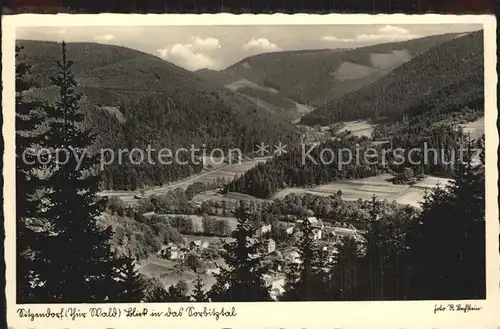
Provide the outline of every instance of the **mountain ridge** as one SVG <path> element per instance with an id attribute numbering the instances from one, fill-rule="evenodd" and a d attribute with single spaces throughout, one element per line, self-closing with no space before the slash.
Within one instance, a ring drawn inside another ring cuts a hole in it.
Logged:
<path id="1" fill-rule="evenodd" d="M 390 71 L 394 67 L 377 68 L 373 64 L 373 56 L 378 54 L 387 55 L 386 61 L 396 60 L 396 66 L 400 65 L 398 55 L 392 55 L 394 51 L 408 51 L 411 58 L 428 50 L 433 46 L 455 38 L 461 34 L 458 33 L 448 33 L 403 41 L 382 43 L 374 45 L 355 48 L 299 50 L 265 53 L 247 57 L 219 71 L 202 69 L 194 72 L 207 80 L 225 85 L 244 78 L 258 85 L 276 89 L 285 96 L 297 102 L 317 107 L 333 99 L 361 88 L 373 82 Z M 356 65 L 376 68 L 376 72 L 365 77 L 342 82 L 337 81 L 334 75 L 341 64 L 346 62 L 350 62 Z M 377 61 L 383 61 L 382 56 Z"/>
<path id="2" fill-rule="evenodd" d="M 456 110 L 462 107 L 471 106 L 479 106 L 484 98 L 484 72 L 483 38 L 482 31 L 464 35 L 433 47 L 406 63 L 396 68 L 391 72 L 368 86 L 334 100 L 316 109 L 302 118 L 302 123 L 309 125 L 326 125 L 344 120 L 352 120 L 383 117 L 392 117 L 398 120 L 405 114 L 416 115 L 426 111 L 433 111 Z"/>
<path id="3" fill-rule="evenodd" d="M 255 145 L 263 142 L 272 145 L 279 141 L 290 142 L 298 140 L 301 134 L 296 127 L 244 97 L 218 85 L 211 84 L 190 72 L 152 55 L 122 47 L 91 43 L 67 43 L 67 58 L 75 63 L 72 68 L 84 97 L 87 124 L 97 132 L 98 148 L 133 148 L 146 149 L 148 145 L 157 148 L 168 148 L 175 152 L 178 148 L 204 145 L 208 150 L 218 148 L 225 150 L 238 147 L 242 152 L 252 152 Z M 50 77 L 57 71 L 56 61 L 61 57 L 61 45 L 55 42 L 21 41 L 16 44 L 23 47 L 20 60 L 32 66 L 31 77 L 38 87 L 31 91 L 31 96 L 44 99 L 49 102 L 57 101 L 58 91 L 50 85 Z M 149 169 L 128 168 L 137 172 L 138 180 L 150 185 L 161 184 L 184 177 L 200 169 L 198 165 L 167 173 L 161 178 Z M 115 167 L 115 175 L 121 176 L 119 185 L 117 177 L 113 178 L 115 185 L 122 189 L 130 188 L 131 182 L 127 183 L 127 168 Z M 163 168 L 158 170 L 171 170 Z"/>

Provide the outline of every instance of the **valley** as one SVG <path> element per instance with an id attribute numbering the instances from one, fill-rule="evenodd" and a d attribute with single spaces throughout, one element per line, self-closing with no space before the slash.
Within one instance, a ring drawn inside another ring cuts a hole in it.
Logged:
<path id="1" fill-rule="evenodd" d="M 66 209 L 65 188 L 53 188 L 58 198 L 54 201 L 70 224 L 53 215 L 55 223 L 73 233 L 73 215 L 107 230 L 93 240 L 112 250 L 106 253 L 125 263 L 119 273 L 152 285 L 152 292 L 142 293 L 140 301 L 228 301 L 231 285 L 248 279 L 240 273 L 259 273 L 249 281 L 258 282 L 267 297 L 253 300 L 301 300 L 290 281 L 300 278 L 307 256 L 318 286 L 306 287 L 322 300 L 375 299 L 378 287 L 389 287 L 386 295 L 395 300 L 406 298 L 410 290 L 404 276 L 394 292 L 391 284 L 399 279 L 399 266 L 409 273 L 412 247 L 425 248 L 426 239 L 439 242 L 433 232 L 441 217 L 476 214 L 481 207 L 482 165 L 455 164 L 455 150 L 467 143 L 484 148 L 483 34 L 478 31 L 469 33 L 444 33 L 351 48 L 311 49 L 250 53 L 221 69 L 190 70 L 174 64 L 166 47 L 160 56 L 120 46 L 87 42 L 64 43 L 63 53 L 74 62 L 70 83 L 76 90 L 58 87 L 57 79 L 47 79 L 63 70 L 55 61 L 60 55 L 60 45 L 52 41 L 17 40 L 24 49 L 20 58 L 32 67 L 28 77 L 32 86 L 16 98 L 38 101 L 45 106 L 32 111 L 43 116 L 44 129 L 34 125 L 39 133 L 48 126 L 48 137 L 38 143 L 74 143 L 95 156 L 99 150 L 128 150 L 202 148 L 208 151 L 222 150 L 222 158 L 186 155 L 169 163 L 152 163 L 129 156 L 125 161 L 111 161 L 103 168 L 71 169 L 89 181 L 88 198 L 73 192 L 68 199 L 82 203 L 77 211 Z M 75 101 L 68 108 L 74 110 L 74 132 L 80 139 L 59 139 L 50 134 L 52 129 L 66 135 L 66 112 L 67 99 Z M 79 182 L 76 175 L 61 175 L 48 183 L 61 184 L 68 177 Z M 469 207 L 461 188 L 477 195 Z M 193 43 L 206 47 L 215 40 L 193 38 Z M 440 155 L 429 161 L 423 148 L 431 148 Z M 238 150 L 241 156 L 234 160 L 223 150 Z M 351 157 L 358 150 L 366 153 L 362 159 Z M 93 235 L 94 226 L 80 228 Z M 83 97 L 69 97 L 65 94 L 81 93 Z M 96 199 L 103 200 L 104 210 L 100 209 Z M 477 160 L 466 153 L 467 163 Z M 424 198 L 429 193 L 435 193 L 436 198 Z M 401 150 L 401 162 L 394 151 Z M 425 221 L 427 231 L 418 226 Z M 383 258 L 389 265 L 377 263 Z"/>
<path id="2" fill-rule="evenodd" d="M 176 244 L 181 248 L 186 247 L 185 254 L 170 259 L 161 256 L 156 253 L 151 253 L 138 263 L 139 271 L 149 277 L 156 277 L 167 286 L 174 285 L 181 281 L 186 283 L 190 292 L 193 288 L 196 278 L 200 277 L 207 289 L 215 283 L 216 279 L 215 274 L 220 273 L 220 269 L 227 266 L 221 258 L 214 257 L 221 252 L 222 242 L 230 242 L 235 240 L 225 235 L 205 235 L 206 224 L 204 224 L 205 218 L 226 223 L 228 232 L 234 231 L 237 226 L 237 220 L 229 209 L 226 215 L 216 211 L 217 215 L 188 215 L 179 213 L 157 214 L 148 213 L 143 216 L 155 216 L 163 222 L 168 222 L 175 218 L 180 218 L 191 223 L 193 232 L 181 234 L 182 240 Z M 314 188 L 286 188 L 277 193 L 270 199 L 261 199 L 246 195 L 232 192 L 225 194 L 215 191 L 203 192 L 194 196 L 192 202 L 202 208 L 211 204 L 225 205 L 231 209 L 237 205 L 239 201 L 249 202 L 260 208 L 259 204 L 271 204 L 275 202 L 282 202 L 288 198 L 304 198 L 308 195 L 324 198 L 329 198 L 341 191 L 340 198 L 346 202 L 369 202 L 375 195 L 380 201 L 395 202 L 401 205 L 408 205 L 419 209 L 425 193 L 433 189 L 438 184 L 444 186 L 452 180 L 429 176 L 413 185 L 394 185 L 391 181 L 392 175 L 384 174 L 379 176 L 356 180 L 345 181 L 321 185 Z M 284 277 L 279 271 L 268 278 L 277 291 L 282 290 Z M 184 264 L 185 258 L 191 254 L 196 254 L 199 260 L 197 266 L 201 269 L 196 271 Z M 364 227 L 362 220 L 358 219 L 350 223 L 355 225 L 346 231 L 355 234 Z M 297 224 L 281 220 L 276 223 L 284 227 L 292 227 Z M 291 254 L 294 249 L 281 244 L 277 248 Z M 201 247 L 188 247 L 196 241 Z M 329 222 L 328 218 L 321 220 Z"/>

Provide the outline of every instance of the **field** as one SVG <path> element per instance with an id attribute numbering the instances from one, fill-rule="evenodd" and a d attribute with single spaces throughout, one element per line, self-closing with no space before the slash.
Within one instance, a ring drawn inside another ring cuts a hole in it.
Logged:
<path id="1" fill-rule="evenodd" d="M 198 275 L 189 270 L 180 272 L 175 269 L 176 262 L 160 258 L 155 255 L 151 255 L 147 260 L 143 261 L 139 268 L 139 272 L 148 277 L 153 277 L 161 280 L 166 287 L 177 284 L 181 280 L 187 283 L 190 291 L 193 289 L 194 283 Z M 202 279 L 206 288 L 206 289 L 212 286 L 215 282 L 215 278 L 211 275 L 201 274 Z"/>
<path id="2" fill-rule="evenodd" d="M 273 198 L 281 198 L 292 193 L 308 193 L 320 195 L 330 195 L 335 193 L 341 189 L 343 199 L 348 200 L 355 200 L 360 199 L 367 200 L 371 199 L 374 195 L 381 199 L 385 199 L 389 201 L 395 201 L 401 204 L 408 204 L 416 207 L 420 207 L 420 203 L 423 199 L 426 189 L 430 189 L 434 187 L 439 183 L 443 185 L 450 181 L 449 179 L 428 176 L 418 183 L 412 186 L 406 185 L 395 185 L 388 180 L 393 176 L 386 174 L 358 180 L 344 181 L 321 185 L 313 188 L 287 188 L 276 193 Z"/>
<path id="3" fill-rule="evenodd" d="M 464 133 L 470 133 L 471 137 L 475 139 L 481 137 L 485 132 L 485 130 L 484 117 L 481 118 L 477 120 L 466 124 L 461 126 L 464 128 Z"/>
<path id="4" fill-rule="evenodd" d="M 358 120 L 356 121 L 349 121 L 343 122 L 345 126 L 336 133 L 340 133 L 339 134 L 344 132 L 348 130 L 349 131 L 354 135 L 359 137 L 364 136 L 371 137 L 374 130 L 375 125 L 369 123 L 365 120 Z"/>
<path id="5" fill-rule="evenodd" d="M 306 114 L 314 110 L 314 108 L 310 106 L 303 104 L 299 104 L 301 103 L 294 102 L 296 106 L 298 112 L 302 115 Z"/>
<path id="6" fill-rule="evenodd" d="M 250 169 L 257 165 L 259 163 L 264 162 L 268 159 L 263 158 L 261 159 L 257 159 L 251 160 L 236 164 L 230 165 L 225 166 L 198 176 L 199 177 L 193 177 L 193 179 L 179 185 L 176 188 L 180 187 L 185 188 L 189 185 L 196 182 L 207 183 L 215 182 L 218 179 L 223 178 L 229 181 L 233 179 L 236 175 L 242 175 Z"/>
<path id="7" fill-rule="evenodd" d="M 237 91 L 241 88 L 252 88 L 269 92 L 274 94 L 278 93 L 278 91 L 272 88 L 268 87 L 263 87 L 256 84 L 246 79 L 243 79 L 236 81 L 229 84 L 225 85 L 225 87 L 231 89 L 231 90 L 236 92 Z"/>
<path id="8" fill-rule="evenodd" d="M 234 241 L 234 238 L 230 237 L 210 236 L 187 235 L 183 235 L 183 237 L 187 239 L 188 242 L 199 240 L 201 240 L 202 243 L 206 241 L 210 242 L 222 240 L 226 242 Z"/>
<path id="9" fill-rule="evenodd" d="M 250 195 L 234 192 L 230 192 L 226 194 L 221 194 L 214 191 L 209 191 L 204 193 L 201 193 L 193 197 L 193 201 L 198 202 L 202 202 L 210 200 L 219 201 L 225 201 L 229 203 L 233 203 L 242 200 L 246 201 L 250 201 L 261 202 L 266 200 L 260 199 Z"/>
<path id="10" fill-rule="evenodd" d="M 217 158 L 209 156 L 205 156 L 207 157 L 202 157 L 202 159 L 204 166 L 205 169 L 215 169 L 223 167 L 227 165 L 221 158 Z"/>

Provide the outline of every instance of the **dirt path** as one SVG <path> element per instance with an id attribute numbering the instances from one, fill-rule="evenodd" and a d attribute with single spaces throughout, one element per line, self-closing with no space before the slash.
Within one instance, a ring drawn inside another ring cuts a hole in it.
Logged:
<path id="1" fill-rule="evenodd" d="M 209 174 L 212 174 L 221 170 L 230 168 L 235 165 L 233 164 L 229 165 L 229 164 L 212 170 L 210 170 L 202 174 L 194 176 L 191 176 L 186 180 L 173 184 L 156 188 L 151 189 L 150 191 L 156 191 L 167 188 L 170 189 L 179 187 L 183 185 L 188 184 L 192 182 Z"/>

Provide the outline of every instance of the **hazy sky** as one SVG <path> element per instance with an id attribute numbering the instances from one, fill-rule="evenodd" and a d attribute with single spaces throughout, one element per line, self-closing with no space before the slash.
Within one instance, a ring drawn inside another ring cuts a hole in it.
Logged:
<path id="1" fill-rule="evenodd" d="M 428 25 L 338 25 L 296 26 L 204 26 L 132 27 L 23 27 L 16 30 L 18 39 L 77 42 L 97 42 L 128 47 L 150 53 L 190 70 L 196 70 L 201 68 L 222 69 L 248 56 L 266 52 L 285 50 L 338 48 L 350 48 L 394 41 L 401 41 L 419 37 L 447 33 L 475 31 L 481 29 L 481 25 L 459 24 L 450 24 Z"/>

